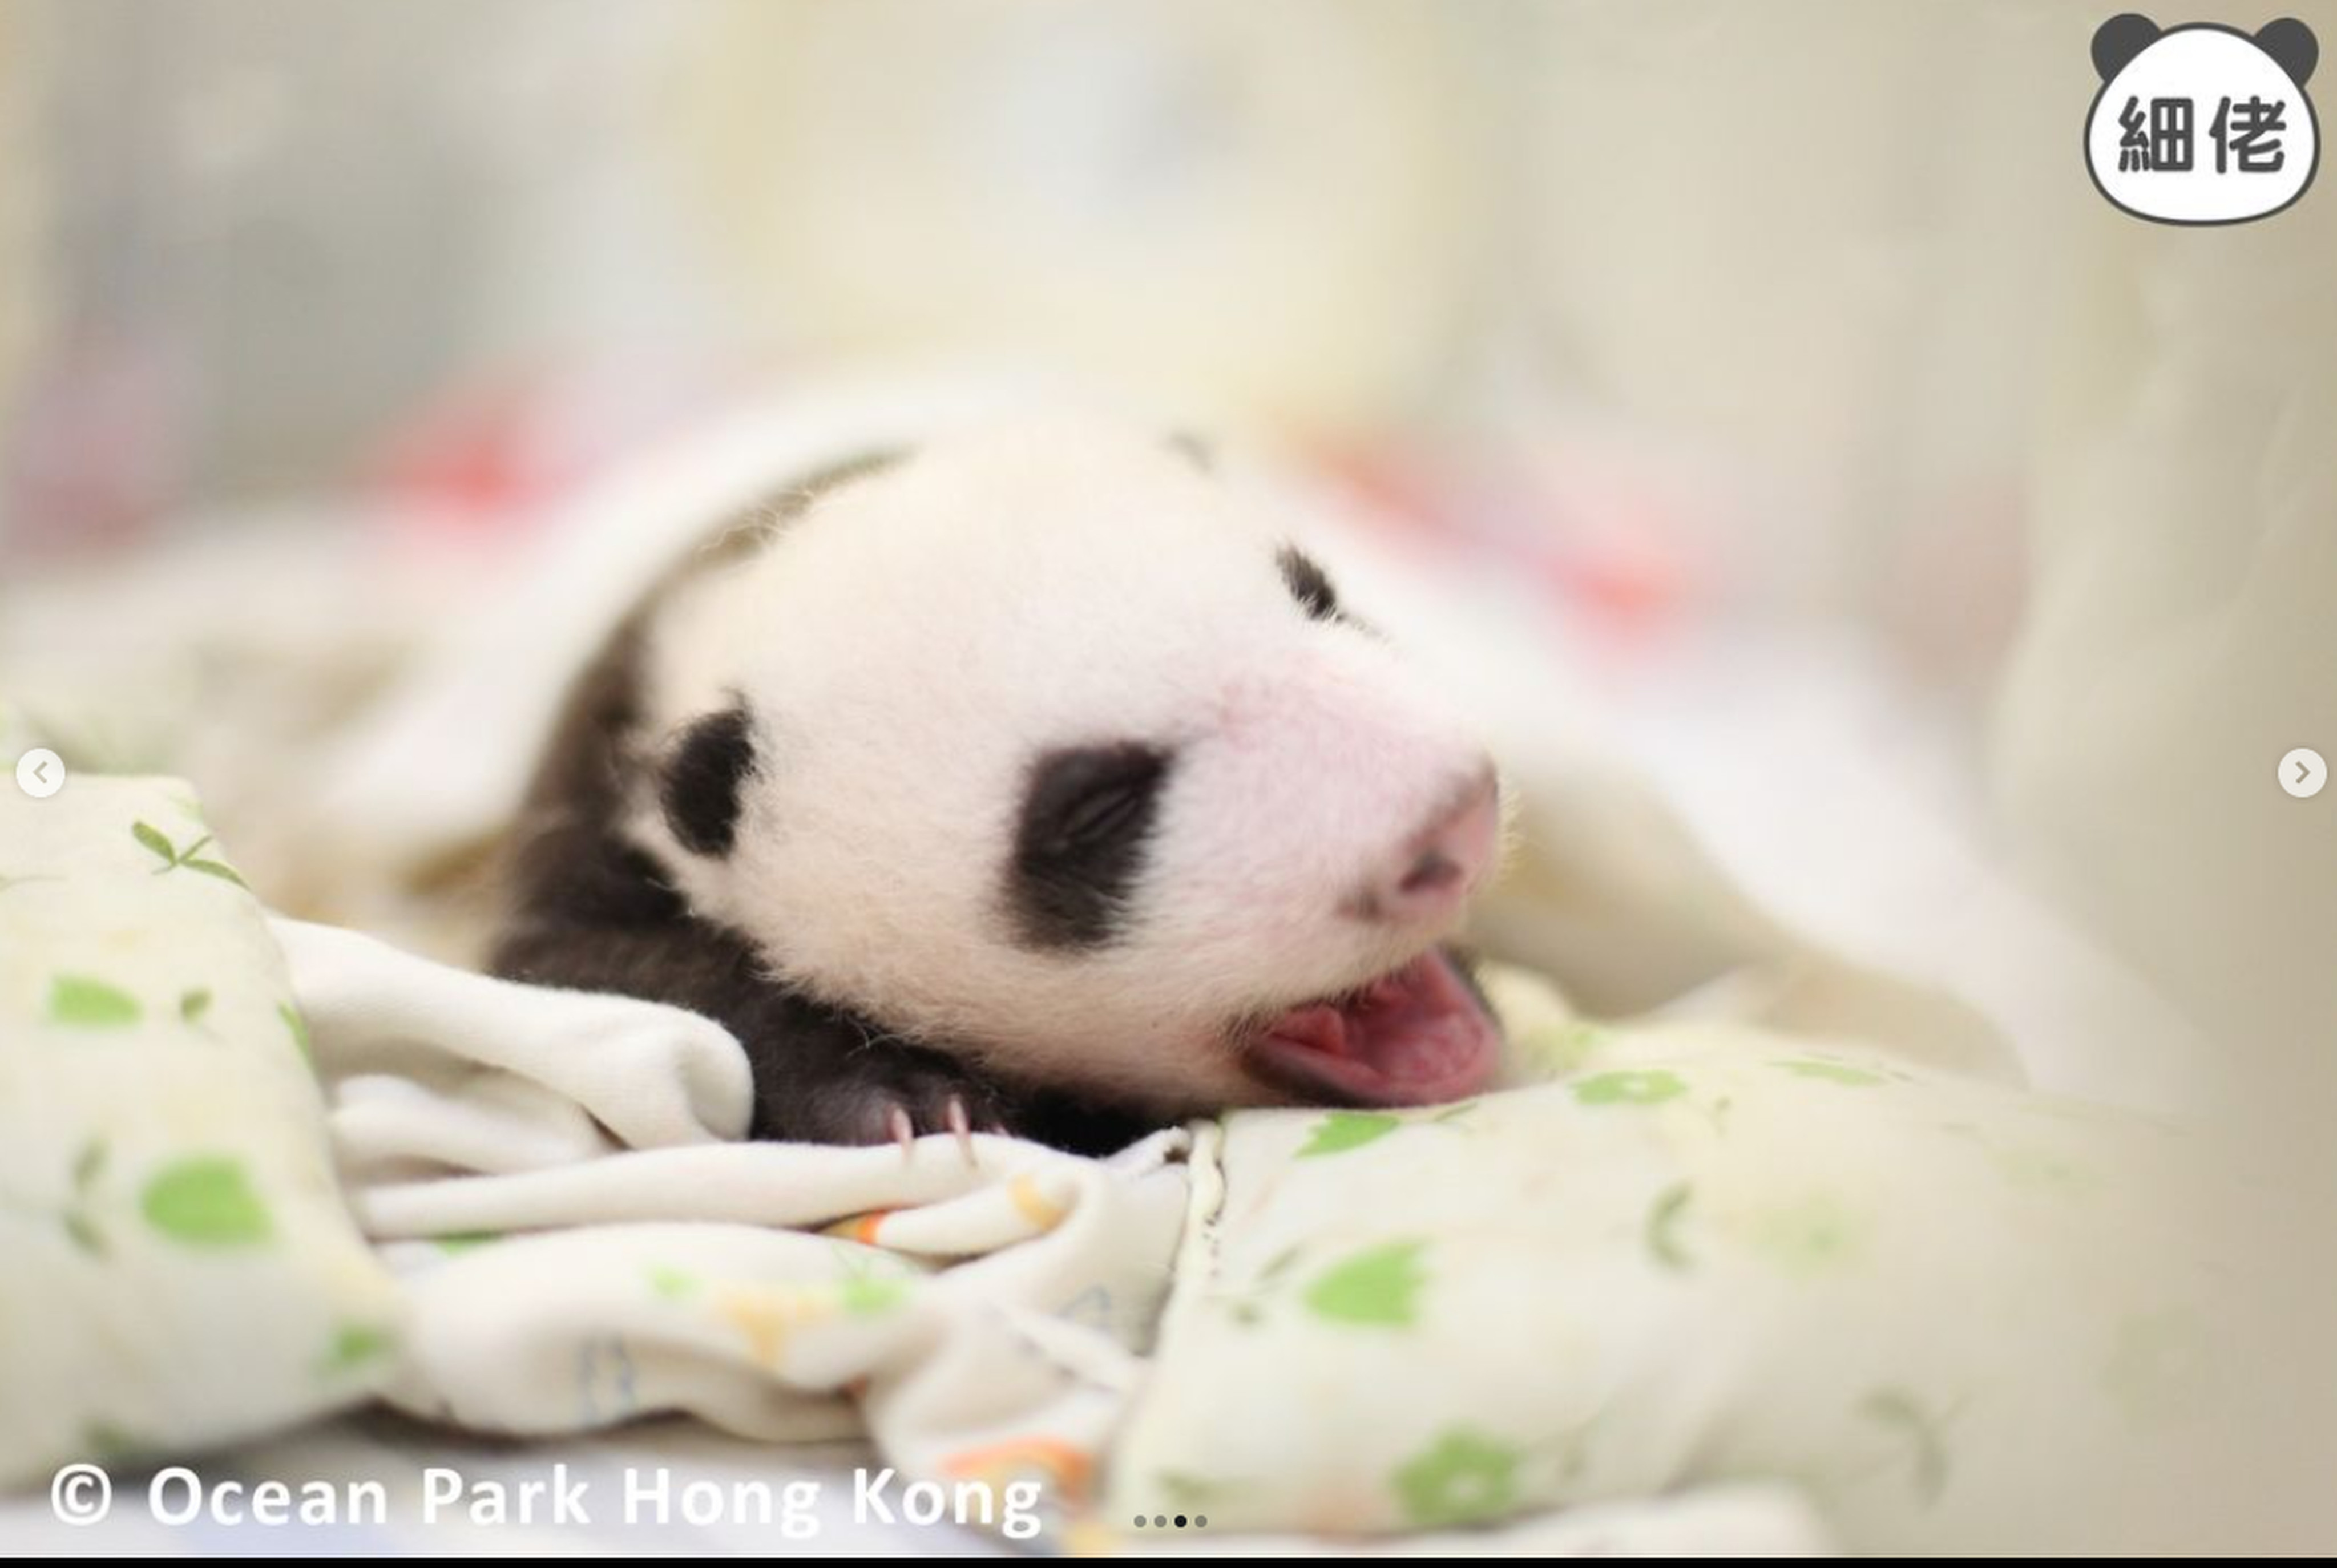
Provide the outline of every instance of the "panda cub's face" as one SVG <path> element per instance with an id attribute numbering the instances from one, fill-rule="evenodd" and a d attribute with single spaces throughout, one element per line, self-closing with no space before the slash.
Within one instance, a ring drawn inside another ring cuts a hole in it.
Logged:
<path id="1" fill-rule="evenodd" d="M 1476 1092 L 1495 1071 L 1498 1034 L 1463 976 L 1435 949 L 1497 857 L 1499 799 L 1489 759 L 1373 631 L 1346 618 L 1327 577 L 1234 493 L 1167 443 L 1081 423 L 1038 422 L 958 436 L 823 492 L 742 563 L 685 581 L 648 626 L 642 692 L 655 751 L 628 825 L 699 911 L 746 933 L 786 982 L 1010 1078 L 1110 1096 L 1165 1112 L 1266 1103 L 1427 1104 Z"/>

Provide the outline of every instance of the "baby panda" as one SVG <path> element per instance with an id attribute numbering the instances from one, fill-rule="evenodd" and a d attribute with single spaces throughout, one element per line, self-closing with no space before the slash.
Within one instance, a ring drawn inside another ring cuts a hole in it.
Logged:
<path id="1" fill-rule="evenodd" d="M 758 1137 L 845 1144 L 991 1129 L 1094 1154 L 1189 1116 L 1259 1105 L 1407 1105 L 1462 1098 L 1492 1081 L 1502 1042 L 1465 963 L 1442 945 L 1498 855 L 1500 793 L 1487 755 L 1262 508 L 1173 441 L 1060 415 L 960 430 L 909 453 L 855 462 L 800 482 L 671 573 L 628 618 L 572 693 L 523 813 L 494 969 L 506 978 L 677 1003 L 726 1025 L 751 1059 Z"/>

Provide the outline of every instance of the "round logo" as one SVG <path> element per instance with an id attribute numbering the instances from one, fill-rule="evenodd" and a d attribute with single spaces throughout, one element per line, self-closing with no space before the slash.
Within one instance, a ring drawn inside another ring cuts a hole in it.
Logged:
<path id="1" fill-rule="evenodd" d="M 2318 41 L 2303 23 L 2284 17 L 2250 34 L 2215 24 L 2192 24 L 2165 30 L 2140 15 L 2126 14 L 2104 23 L 2092 40 L 2093 61 L 2104 82 L 2088 113 L 2085 135 L 2087 162 L 2095 183 L 2107 200 L 2133 216 L 2176 225 L 2234 224 L 2271 216 L 2296 201 L 2313 183 L 2320 151 L 2317 117 L 2304 89 L 2317 61 Z"/>

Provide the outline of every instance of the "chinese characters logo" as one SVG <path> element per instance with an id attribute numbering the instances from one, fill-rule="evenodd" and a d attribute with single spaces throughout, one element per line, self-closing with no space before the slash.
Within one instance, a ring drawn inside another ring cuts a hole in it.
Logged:
<path id="1" fill-rule="evenodd" d="M 2105 22 L 2094 35 L 2090 52 L 2103 83 L 2088 116 L 2085 139 L 2089 172 L 2106 198 L 2129 214 L 2156 221 L 2195 225 L 2238 223 L 2269 216 L 2295 202 L 2311 184 L 2318 161 L 2318 123 L 2305 88 L 2317 61 L 2318 42 L 2305 24 L 2289 17 L 2269 23 L 2252 36 L 2215 24 L 2192 24 L 2163 31 L 2143 15 L 2127 13 Z"/>

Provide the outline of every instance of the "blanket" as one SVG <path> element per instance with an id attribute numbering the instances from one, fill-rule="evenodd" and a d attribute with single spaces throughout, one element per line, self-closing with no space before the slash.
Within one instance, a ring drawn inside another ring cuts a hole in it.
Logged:
<path id="1" fill-rule="evenodd" d="M 349 931 L 281 920 L 273 926 L 295 973 L 332 1108 L 328 1125 L 355 1213 L 405 1286 L 409 1315 L 391 1404 L 468 1430 L 522 1436 L 572 1433 L 677 1410 L 754 1439 L 807 1441 L 865 1433 L 902 1475 L 982 1495 L 972 1519 L 1067 1548 L 1126 1551 L 1151 1545 L 1125 1498 L 1105 1514 L 1103 1479 L 1115 1437 L 1141 1391 L 1193 1199 L 1188 1129 L 1162 1132 L 1107 1161 L 1084 1160 L 1002 1137 L 926 1137 L 908 1151 L 740 1144 L 749 1105 L 741 1054 L 722 1031 L 689 1013 L 623 998 L 547 992 L 431 963 Z M 1716 1491 L 1708 1506 L 1667 1511 L 1646 1549 L 1677 1541 L 1808 1550 L 1824 1541 L 1804 1504 L 1786 1487 Z M 1638 1523 L 1613 1511 L 1584 1520 L 1526 1522 L 1517 1544 L 1540 1550 L 1611 1550 Z M 1535 1038 L 1552 1041 L 1551 998 L 1513 976 L 1500 989 Z"/>
<path id="2" fill-rule="evenodd" d="M 1158 1135 L 1100 1162 L 987 1135 L 856 1150 L 741 1142 L 751 1089 L 738 1044 L 710 1021 L 653 1003 L 522 987 L 413 956 L 356 931 L 264 915 L 181 784 L 82 777 L 54 801 L 8 805 L 4 1166 L 19 1244 L 36 1267 L 9 1275 L 7 1473 L 20 1481 L 67 1459 L 180 1455 L 376 1398 L 423 1420 L 507 1438 L 577 1435 L 672 1412 L 760 1442 L 865 1437 L 888 1466 L 1012 1541 L 1088 1551 L 1165 1549 L 1174 1518 L 1216 1519 L 1214 1544 L 1384 1536 L 1412 1548 L 1456 1528 L 1511 1530 L 1475 1544 L 1589 1551 L 1704 1541 L 1802 1551 L 1824 1545 L 1809 1502 L 1859 1547 L 2013 1544 L 2050 1521 L 2014 1506 L 2040 1460 L 2084 1450 L 2122 1475 L 2184 1452 L 2160 1441 L 2213 1421 L 2225 1340 L 2179 1223 L 2178 1132 L 1828 1040 L 1721 1023 L 1599 1024 L 1530 972 L 1491 966 L 1487 992 L 1512 1042 L 1519 1086 L 1459 1105 L 1405 1112 L 1256 1111 Z M 1928 1308 L 1953 1292 L 1968 1315 L 1947 1335 Z M 1638 1500 L 1702 1496 L 1638 1518 Z"/>
<path id="3" fill-rule="evenodd" d="M 1162 1134 L 1109 1162 L 1084 1161 L 1002 1137 L 926 1138 L 909 1152 L 741 1143 L 750 1100 L 743 1055 L 724 1031 L 692 1014 L 627 999 L 542 991 L 423 961 L 353 932 L 279 920 L 331 1100 L 330 1128 L 356 1216 L 401 1272 L 413 1314 L 392 1403 L 475 1430 L 523 1434 L 587 1429 L 661 1411 L 686 1410 L 735 1433 L 772 1440 L 869 1433 L 912 1473 L 998 1485 L 1034 1476 L 1075 1504 L 1150 1335 L 1186 1203 L 1179 1133 Z"/>
<path id="4" fill-rule="evenodd" d="M 1167 1130 L 1109 1160 L 1080 1159 L 1003 1137 L 927 1138 L 912 1148 L 831 1149 L 740 1142 L 750 1095 L 743 1053 L 716 1025 L 654 1003 L 523 988 L 416 957 L 357 932 L 265 915 L 182 783 L 81 776 L 53 802 L 7 803 L 0 1112 L 11 1133 L 0 1167 L 26 1268 L 7 1275 L 5 1472 L 34 1482 L 61 1465 L 155 1466 L 376 1399 L 428 1423 L 505 1438 L 571 1437 L 676 1412 L 757 1442 L 864 1437 L 904 1482 L 944 1487 L 953 1517 L 1061 1551 L 1159 1550 L 1170 1522 L 1104 1512 L 1112 1446 L 1143 1392 L 1194 1200 L 1190 1128 Z M 1704 1499 L 1512 1521 L 1474 1546 L 1571 1552 L 1824 1544 L 1807 1505 L 1785 1486 L 1726 1486 Z M 1560 1049 L 1566 1024 L 1517 1016 L 1525 1036 Z M 1226 1520 L 1211 1546 L 1257 1545 Z M 1426 1532 L 1406 1549 L 1453 1544 Z"/>
<path id="5" fill-rule="evenodd" d="M 51 800 L 0 790 L 0 1484 L 42 1477 L 61 1460 L 215 1445 L 352 1404 L 386 1382 L 403 1311 L 399 1292 L 350 1222 L 332 1172 L 307 1035 L 286 966 L 252 898 L 183 784 L 161 780 L 80 780 Z"/>

